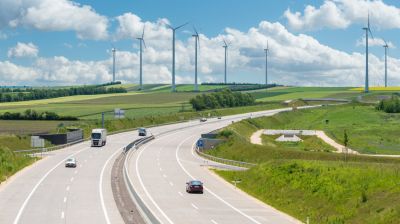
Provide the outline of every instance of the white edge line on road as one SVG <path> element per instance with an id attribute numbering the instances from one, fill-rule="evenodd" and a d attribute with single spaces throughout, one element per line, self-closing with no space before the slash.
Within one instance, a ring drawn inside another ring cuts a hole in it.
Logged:
<path id="1" fill-rule="evenodd" d="M 122 153 L 122 150 L 124 147 L 117 149 L 107 160 L 103 166 L 100 174 L 99 189 L 100 198 L 101 204 L 105 219 L 107 224 L 111 224 L 110 220 L 109 219 L 108 213 L 105 205 L 103 191 L 103 180 L 104 172 L 109 162 L 118 152 L 121 153 Z"/>
<path id="2" fill-rule="evenodd" d="M 135 164 L 136 174 L 138 178 L 139 182 L 145 193 L 149 199 L 152 203 L 163 216 L 170 224 L 173 224 L 172 220 L 170 219 L 158 205 L 154 200 L 152 196 L 149 193 L 146 187 L 145 187 L 139 171 L 139 165 L 138 167 L 139 161 L 139 159 L 144 151 L 145 151 L 145 149 L 154 144 L 157 140 L 147 145 L 141 150 L 136 158 Z M 161 139 L 167 136 L 169 135 L 167 135 L 163 137 L 159 139 Z M 148 206 L 147 208 L 150 210 L 150 209 Z M 153 211 L 153 215 L 155 215 Z"/>
<path id="3" fill-rule="evenodd" d="M 83 151 L 89 149 L 89 147 L 86 147 L 70 155 L 69 155 L 63 159 L 48 171 L 38 182 L 34 187 L 25 200 L 22 205 L 17 214 L 16 218 L 15 218 L 13 223 L 15 224 L 19 224 L 18 223 L 24 210 L 30 199 L 37 189 L 42 182 L 46 179 L 49 174 L 53 171 L 67 159 L 78 154 Z"/>
<path id="4" fill-rule="evenodd" d="M 253 222 L 258 224 L 262 224 L 256 220 L 238 209 L 220 197 L 209 189 L 205 187 L 204 188 L 204 189 L 226 205 Z M 188 139 L 193 137 L 194 136 L 189 136 L 189 137 L 185 139 L 177 146 L 176 151 L 176 158 L 178 163 L 182 169 L 190 178 L 195 179 L 184 167 L 180 161 L 178 154 L 179 151 L 184 142 L 186 142 Z M 196 143 L 196 142 L 192 145 L 191 151 Z"/>

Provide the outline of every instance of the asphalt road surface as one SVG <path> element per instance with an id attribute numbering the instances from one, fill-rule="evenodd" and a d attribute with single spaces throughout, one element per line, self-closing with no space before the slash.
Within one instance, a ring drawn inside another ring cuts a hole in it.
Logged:
<path id="1" fill-rule="evenodd" d="M 162 223 L 292 223 L 297 221 L 290 217 L 275 210 L 242 193 L 213 174 L 203 166 L 205 162 L 192 152 L 192 145 L 199 138 L 201 133 L 207 132 L 228 125 L 234 120 L 263 115 L 271 115 L 281 110 L 275 110 L 267 112 L 256 112 L 251 114 L 224 117 L 220 120 L 214 118 L 200 124 L 199 120 L 151 128 L 150 130 L 157 138 L 136 151 L 129 162 L 130 177 L 138 193 L 149 208 Z M 5 183 L 0 186 L 0 223 L 27 223 L 31 224 L 42 223 L 75 223 L 96 224 L 123 223 L 114 200 L 111 188 L 111 169 L 114 161 L 124 146 L 138 138 L 137 132 L 133 131 L 114 135 L 108 137 L 106 146 L 99 148 L 90 147 L 90 142 L 85 142 L 60 150 L 52 152 L 40 161 L 18 173 Z M 185 183 L 191 179 L 201 179 L 205 185 L 205 191 L 203 195 L 197 194 L 190 195 L 185 192 Z M 77 159 L 78 168 L 64 168 L 64 162 L 69 156 Z"/>

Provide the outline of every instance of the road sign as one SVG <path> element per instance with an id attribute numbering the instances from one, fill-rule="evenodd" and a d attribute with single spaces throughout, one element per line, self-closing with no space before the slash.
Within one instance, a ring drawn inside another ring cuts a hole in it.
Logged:
<path id="1" fill-rule="evenodd" d="M 31 147 L 36 148 L 43 148 L 45 146 L 45 142 L 44 139 L 43 139 L 38 136 L 31 136 Z"/>
<path id="2" fill-rule="evenodd" d="M 121 109 L 117 108 L 115 108 L 114 111 L 114 115 L 116 119 L 120 119 L 125 117 L 125 111 Z"/>

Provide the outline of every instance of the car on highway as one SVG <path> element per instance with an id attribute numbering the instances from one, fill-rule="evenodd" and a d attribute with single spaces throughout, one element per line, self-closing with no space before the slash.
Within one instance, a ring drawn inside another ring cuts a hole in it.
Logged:
<path id="1" fill-rule="evenodd" d="M 200 119 L 200 122 L 206 122 L 207 120 L 207 118 L 203 117 Z"/>
<path id="2" fill-rule="evenodd" d="M 186 192 L 189 193 L 199 193 L 203 194 L 203 183 L 200 181 L 196 180 L 192 180 L 186 183 Z"/>
<path id="3" fill-rule="evenodd" d="M 138 135 L 141 136 L 147 136 L 147 130 L 144 128 L 139 128 L 138 131 Z"/>
<path id="4" fill-rule="evenodd" d="M 65 163 L 65 167 L 69 167 L 76 168 L 77 164 L 77 162 L 75 158 L 68 158 Z"/>

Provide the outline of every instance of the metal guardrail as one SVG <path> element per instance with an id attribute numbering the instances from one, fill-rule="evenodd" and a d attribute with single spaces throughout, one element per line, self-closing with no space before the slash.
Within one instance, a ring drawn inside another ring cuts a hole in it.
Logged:
<path id="1" fill-rule="evenodd" d="M 150 210 L 146 205 L 142 199 L 138 194 L 135 189 L 129 176 L 129 172 L 127 167 L 127 162 L 132 154 L 128 154 L 125 158 L 124 164 L 123 173 L 124 180 L 127 186 L 130 193 L 132 199 L 136 205 L 143 219 L 148 223 L 154 224 L 158 224 L 161 223 L 158 219 Z M 125 146 L 124 153 L 127 154 L 132 148 L 137 149 L 138 149 L 138 147 L 154 139 L 155 138 L 152 134 L 152 136 L 140 139 L 133 142 L 126 147 Z"/>
<path id="2" fill-rule="evenodd" d="M 195 146 L 195 150 L 198 155 L 206 159 L 216 162 L 228 165 L 240 167 L 250 168 L 255 166 L 258 164 L 244 162 L 240 161 L 226 159 L 209 155 L 202 152 L 201 152 L 199 148 Z"/>

